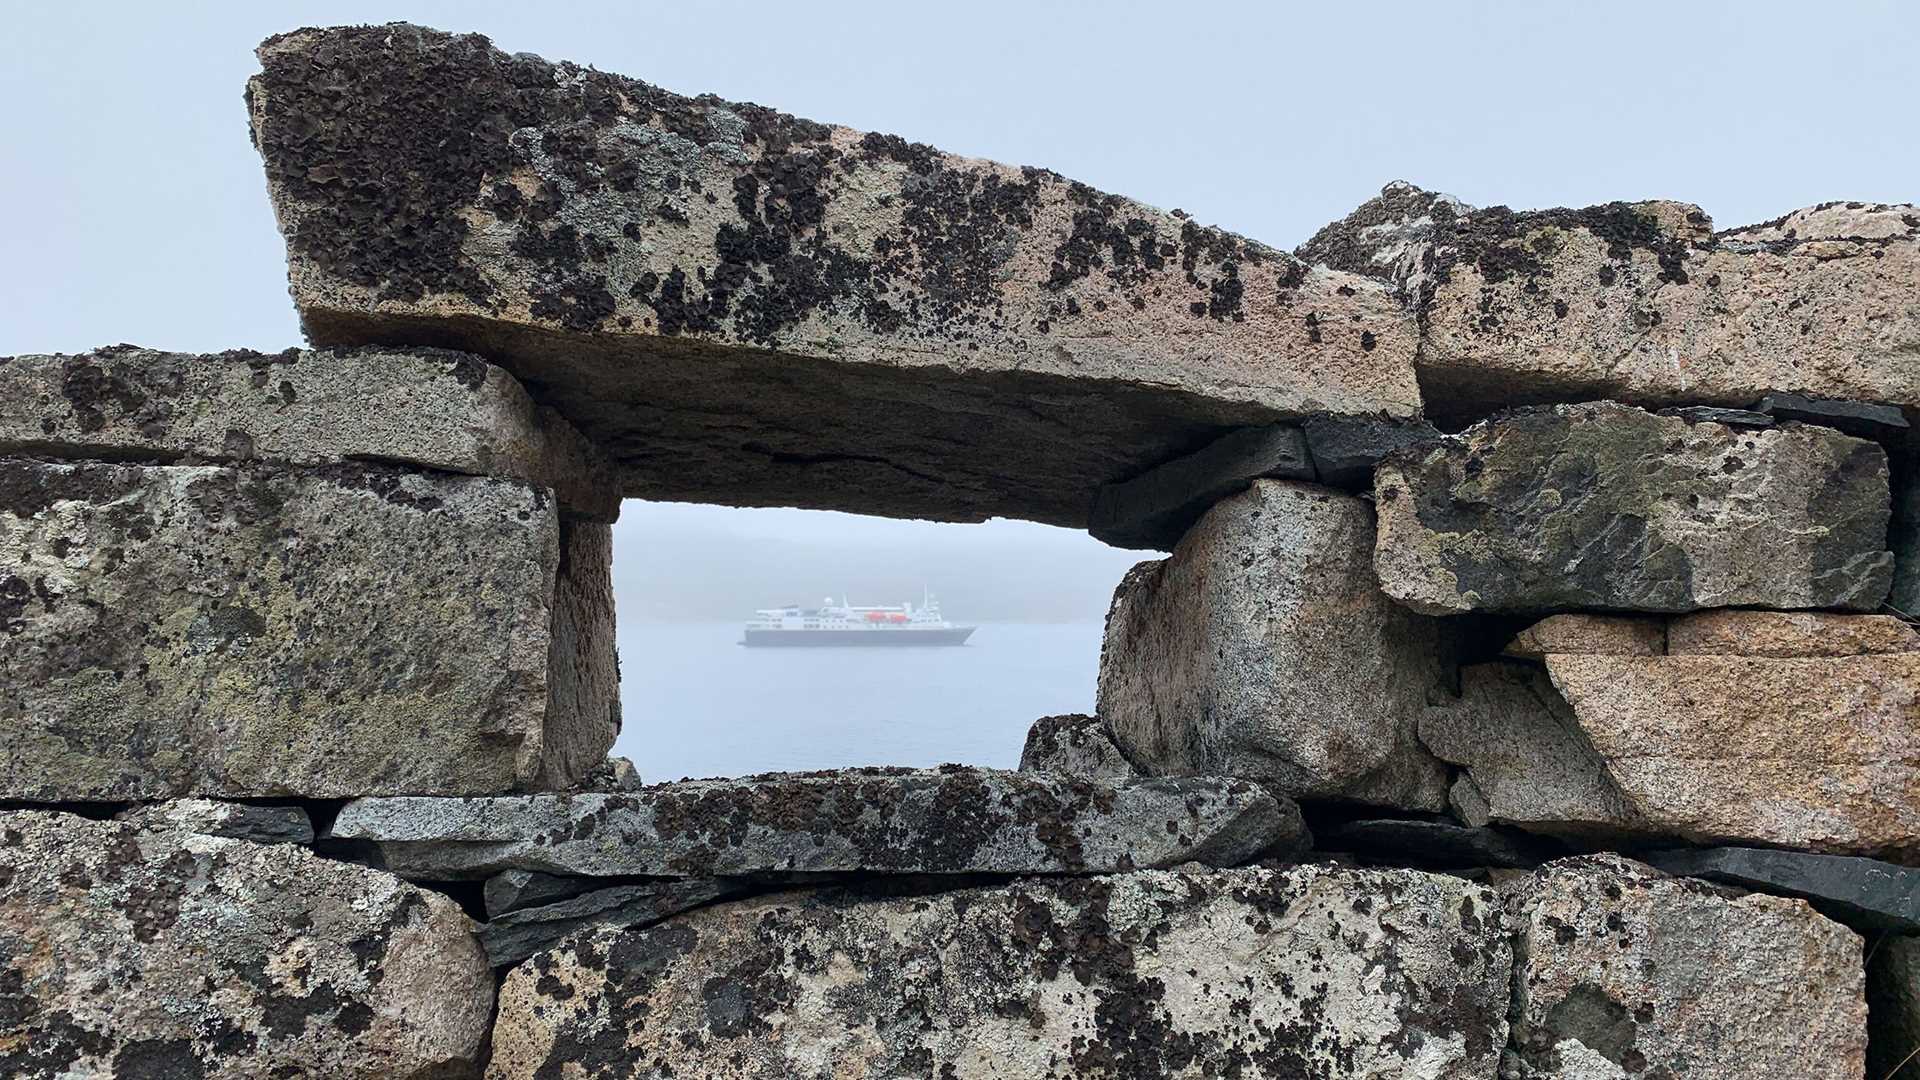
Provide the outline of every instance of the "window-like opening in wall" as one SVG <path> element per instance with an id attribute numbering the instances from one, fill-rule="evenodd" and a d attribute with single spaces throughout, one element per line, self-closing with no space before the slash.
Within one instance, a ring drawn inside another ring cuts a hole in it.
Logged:
<path id="1" fill-rule="evenodd" d="M 622 730 L 613 753 L 629 757 L 648 781 L 865 765 L 931 766 L 950 762 L 1007 768 L 1016 766 L 1028 727 L 1039 716 L 1092 711 L 1103 621 L 1114 588 L 1127 569 L 1151 553 L 1112 549 L 1082 532 L 1008 520 L 962 526 L 828 512 L 629 501 L 615 530 L 613 563 L 621 670 Z M 961 645 L 744 647 L 748 625 L 792 625 L 794 634 L 905 634 L 926 632 L 936 621 L 977 628 Z"/>

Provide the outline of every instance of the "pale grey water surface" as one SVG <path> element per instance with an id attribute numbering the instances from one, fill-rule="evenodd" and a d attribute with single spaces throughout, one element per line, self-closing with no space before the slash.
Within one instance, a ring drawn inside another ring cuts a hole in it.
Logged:
<path id="1" fill-rule="evenodd" d="M 629 757 L 647 781 L 864 765 L 930 766 L 951 762 L 1010 768 L 1016 766 L 1027 729 L 1037 716 L 1092 710 L 1102 628 L 1100 622 L 982 624 L 966 646 L 918 648 L 747 648 L 739 646 L 741 623 L 635 621 L 620 625 L 624 725 L 614 752 Z"/>

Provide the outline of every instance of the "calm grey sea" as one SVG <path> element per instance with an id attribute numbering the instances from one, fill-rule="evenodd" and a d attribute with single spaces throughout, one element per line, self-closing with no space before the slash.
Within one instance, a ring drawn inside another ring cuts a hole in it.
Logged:
<path id="1" fill-rule="evenodd" d="M 1102 628 L 1099 623 L 982 625 L 966 646 L 925 648 L 744 648 L 739 623 L 630 623 L 620 626 L 624 723 L 614 752 L 630 757 L 647 781 L 862 765 L 930 766 L 950 762 L 1009 768 L 1016 766 L 1027 729 L 1037 716 L 1092 710 Z"/>

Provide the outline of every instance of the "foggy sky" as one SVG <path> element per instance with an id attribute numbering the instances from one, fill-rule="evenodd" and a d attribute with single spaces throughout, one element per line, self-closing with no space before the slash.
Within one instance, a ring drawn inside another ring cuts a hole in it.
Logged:
<path id="1" fill-rule="evenodd" d="M 1886 3 L 1326 4 L 1314 10 L 1269 3 L 663 4 L 362 2 L 168 5 L 97 2 L 9 5 L 0 39 L 0 214 L 0 354 L 77 350 L 123 341 L 176 350 L 281 349 L 299 340 L 261 170 L 248 144 L 241 92 L 260 38 L 302 25 L 402 20 L 490 34 L 501 48 L 592 64 L 688 93 L 708 92 L 1013 163 L 1037 165 L 1289 248 L 1398 177 L 1484 205 L 1545 206 L 1665 196 L 1700 203 L 1723 227 L 1770 218 L 1797 206 L 1838 198 L 1908 202 L 1920 187 L 1920 154 L 1912 134 L 1920 6 Z M 1139 555 L 1113 551 L 1079 534 L 1021 523 L 937 527 L 803 512 L 631 505 L 616 537 L 622 602 L 634 614 L 687 616 L 688 596 L 709 595 L 717 607 L 785 602 L 765 566 L 743 571 L 742 551 L 763 553 L 796 590 L 876 601 L 928 584 L 977 611 L 1098 619 L 1112 583 Z"/>

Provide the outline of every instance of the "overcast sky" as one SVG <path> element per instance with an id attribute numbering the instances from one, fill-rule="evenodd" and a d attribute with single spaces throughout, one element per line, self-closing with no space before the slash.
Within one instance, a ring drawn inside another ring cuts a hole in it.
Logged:
<path id="1" fill-rule="evenodd" d="M 1920 195 L 1920 151 L 1914 138 L 1920 5 L 1896 3 L 1325 3 L 913 3 L 398 2 L 164 4 L 91 2 L 9 4 L 0 38 L 0 354 L 76 350 L 122 341 L 179 350 L 280 349 L 300 340 L 261 172 L 248 144 L 241 92 L 259 38 L 301 25 L 402 20 L 490 35 L 501 48 L 590 64 L 683 91 L 754 101 L 812 118 L 901 134 L 951 151 L 1040 166 L 1289 248 L 1398 177 L 1478 203 L 1534 207 L 1660 196 L 1697 202 L 1726 227 L 1831 198 L 1910 201 Z M 640 567 L 647 544 L 719 530 L 896 549 L 930 541 L 930 526 L 801 513 L 632 506 L 621 529 L 621 566 Z M 1071 578 L 1090 619 L 1100 615 L 1109 583 L 1133 558 L 1078 535 L 1017 523 L 942 528 L 940 544 L 981 537 Z"/>

